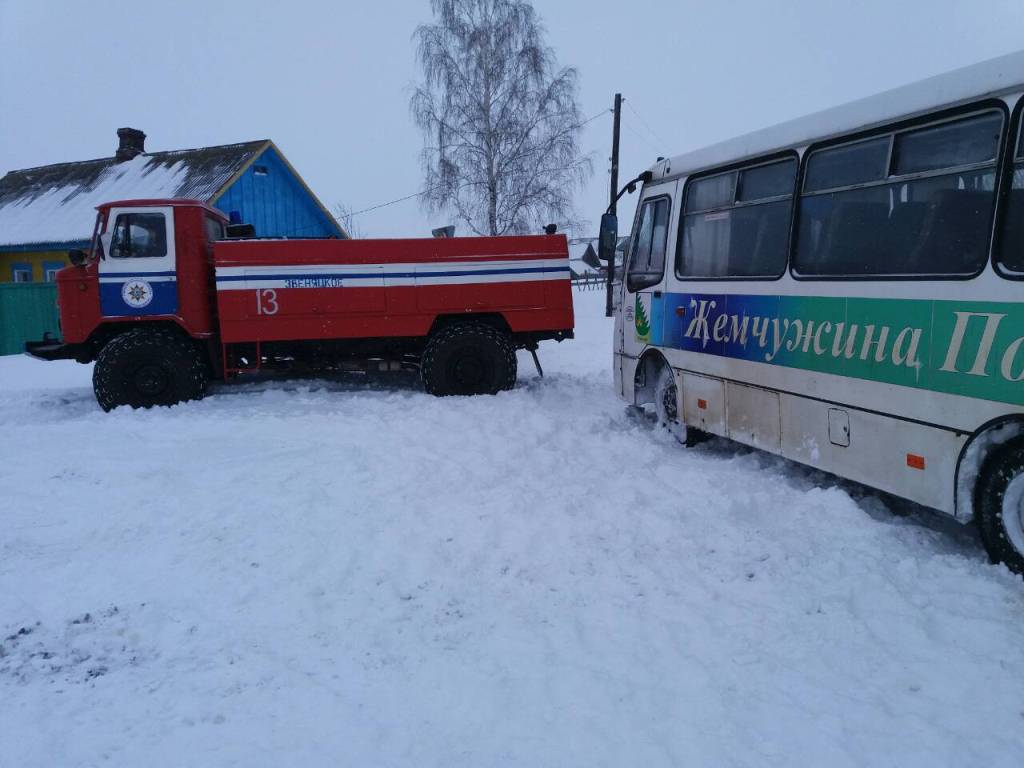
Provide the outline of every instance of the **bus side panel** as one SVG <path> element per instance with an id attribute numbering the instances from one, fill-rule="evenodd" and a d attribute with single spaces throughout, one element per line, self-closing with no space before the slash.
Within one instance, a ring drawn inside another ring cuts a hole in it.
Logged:
<path id="1" fill-rule="evenodd" d="M 955 507 L 954 480 L 957 460 L 968 436 L 943 429 L 793 395 L 782 394 L 780 400 L 782 424 L 782 455 L 792 459 L 951 514 Z M 848 434 L 836 427 L 837 422 L 846 427 L 846 416 L 849 424 Z M 833 418 L 830 431 L 830 410 Z"/>
<path id="2" fill-rule="evenodd" d="M 777 392 L 758 387 L 730 382 L 726 385 L 727 399 L 727 411 L 728 437 L 738 442 L 773 452 L 779 452 L 781 440 L 781 420 L 780 397 Z"/>
<path id="3" fill-rule="evenodd" d="M 967 439 L 966 434 L 800 396 L 676 370 L 682 418 L 687 426 L 785 456 L 793 460 L 951 514 L 955 508 L 954 480 L 957 461 Z"/>
<path id="4" fill-rule="evenodd" d="M 622 359 L 622 355 L 617 352 L 613 352 L 613 384 L 614 390 L 617 396 L 624 399 L 623 394 L 623 382 Z"/>
<path id="5" fill-rule="evenodd" d="M 677 382 L 677 390 L 681 395 L 681 412 L 685 424 L 707 433 L 722 436 L 726 436 L 726 400 L 724 383 L 718 379 L 679 371 Z"/>
<path id="6" fill-rule="evenodd" d="M 618 394 L 626 403 L 635 404 L 635 382 L 636 372 L 639 360 L 631 355 L 617 353 L 613 354 L 613 364 L 616 370 L 615 374 Z"/>

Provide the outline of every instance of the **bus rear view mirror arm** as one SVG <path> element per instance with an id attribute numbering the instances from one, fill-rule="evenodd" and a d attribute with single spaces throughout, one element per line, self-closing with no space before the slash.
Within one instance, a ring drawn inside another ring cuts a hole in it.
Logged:
<path id="1" fill-rule="evenodd" d="M 653 173 L 649 169 L 627 183 L 617 194 L 614 201 L 610 204 L 606 210 L 610 213 L 613 207 L 623 195 L 627 193 L 632 194 L 636 191 L 636 185 L 639 183 L 649 183 L 653 177 Z"/>

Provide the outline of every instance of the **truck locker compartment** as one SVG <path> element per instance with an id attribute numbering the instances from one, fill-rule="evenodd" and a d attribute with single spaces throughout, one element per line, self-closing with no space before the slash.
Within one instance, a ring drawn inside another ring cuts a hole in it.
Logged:
<path id="1" fill-rule="evenodd" d="M 265 241 L 251 240 L 217 242 L 214 251 L 219 321 L 223 342 L 311 339 L 424 336 L 439 316 L 481 313 L 501 314 L 513 333 L 560 329 L 571 332 L 573 323 L 566 243 L 563 236 L 521 236 L 517 237 L 386 240 Z"/>

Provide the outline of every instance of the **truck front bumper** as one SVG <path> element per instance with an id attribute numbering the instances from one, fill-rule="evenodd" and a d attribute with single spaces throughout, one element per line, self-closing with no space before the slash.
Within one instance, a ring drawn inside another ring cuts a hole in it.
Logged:
<path id="1" fill-rule="evenodd" d="M 41 359 L 50 361 L 64 359 L 77 359 L 82 351 L 82 345 L 74 344 L 67 344 L 46 334 L 42 341 L 30 341 L 25 343 L 25 354 Z"/>

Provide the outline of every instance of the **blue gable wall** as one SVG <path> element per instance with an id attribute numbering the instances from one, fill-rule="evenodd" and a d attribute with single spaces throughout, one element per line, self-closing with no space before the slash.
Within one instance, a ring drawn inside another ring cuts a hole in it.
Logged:
<path id="1" fill-rule="evenodd" d="M 241 223 L 254 224 L 257 237 L 315 237 L 340 236 L 338 225 L 329 218 L 272 147 L 268 147 L 259 155 L 239 178 L 212 204 L 230 217 L 233 210 L 239 212 Z"/>

